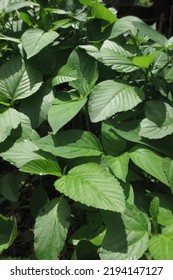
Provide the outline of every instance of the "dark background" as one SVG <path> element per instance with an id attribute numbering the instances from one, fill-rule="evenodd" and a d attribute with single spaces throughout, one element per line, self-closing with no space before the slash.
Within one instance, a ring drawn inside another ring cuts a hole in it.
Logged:
<path id="1" fill-rule="evenodd" d="M 118 12 L 118 17 L 126 16 L 129 15 L 133 15 L 138 17 L 144 20 L 147 24 L 151 25 L 155 23 L 156 23 L 157 27 L 157 30 L 163 34 L 168 37 L 171 37 L 173 34 L 173 0 L 104 0 L 104 1 L 108 7 L 112 7 L 111 6 L 116 8 Z"/>

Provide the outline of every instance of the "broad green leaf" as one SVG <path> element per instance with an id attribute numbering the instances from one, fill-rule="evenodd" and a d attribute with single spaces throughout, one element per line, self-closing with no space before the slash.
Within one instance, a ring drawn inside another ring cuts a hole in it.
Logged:
<path id="1" fill-rule="evenodd" d="M 160 225 L 164 226 L 173 225 L 173 215 L 171 211 L 171 210 L 161 207 L 159 207 L 158 222 Z"/>
<path id="2" fill-rule="evenodd" d="M 52 85 L 55 86 L 60 84 L 65 83 L 72 81 L 77 80 L 78 76 L 76 69 L 71 66 L 72 65 L 67 64 L 63 66 L 59 71 L 56 77 L 54 77 L 52 81 Z"/>
<path id="3" fill-rule="evenodd" d="M 48 113 L 49 109 L 51 106 L 54 99 L 55 99 L 52 87 L 50 85 L 46 84 L 44 84 L 37 93 L 32 96 L 31 96 L 26 99 L 24 99 L 20 105 L 19 110 L 23 113 L 29 117 L 31 123 L 33 128 L 37 128 L 43 121 L 47 121 Z"/>
<path id="4" fill-rule="evenodd" d="M 0 70 L 0 92 L 3 97 L 6 101 L 11 100 L 12 103 L 16 100 L 22 99 L 27 97 L 35 93 L 40 87 L 42 83 L 42 77 L 40 73 L 41 72 L 39 72 L 24 61 L 23 61 L 21 57 L 18 56 L 11 59 L 2 66 Z M 0 96 L 0 100 L 1 102 L 1 98 Z"/>
<path id="5" fill-rule="evenodd" d="M 18 127 L 20 123 L 20 116 L 19 112 L 12 108 L 7 109 L 7 110 L 0 114 L 0 126 L 1 130 L 0 137 L 0 142 L 3 142 L 10 134 L 12 129 L 14 129 Z"/>
<path id="6" fill-rule="evenodd" d="M 157 139 L 162 138 L 173 133 L 173 107 L 172 107 L 168 104 L 161 101 L 157 101 L 153 100 L 152 101 L 148 101 L 146 104 L 145 111 L 146 118 L 142 120 L 141 124 L 139 125 L 141 126 L 140 131 L 140 135 L 146 138 L 153 139 Z"/>
<path id="7" fill-rule="evenodd" d="M 40 211 L 38 216 L 36 220 L 34 233 L 35 239 L 34 241 L 35 253 L 38 259 L 55 260 L 59 257 L 62 250 L 64 246 L 68 231 L 70 219 L 70 210 L 68 204 L 64 198 L 55 198 L 49 202 L 44 205 Z"/>
<path id="8" fill-rule="evenodd" d="M 173 158 L 173 151 L 167 143 L 172 143 L 173 141 L 173 136 L 172 134 L 165 137 L 166 138 L 158 139 L 149 139 L 142 137 L 139 135 L 140 129 L 140 123 L 138 120 L 128 121 L 121 123 L 113 122 L 112 124 L 116 133 L 120 136 L 128 141 L 136 143 L 140 143 L 150 147 L 157 151 L 158 151 L 168 156 L 172 156 Z"/>
<path id="9" fill-rule="evenodd" d="M 144 96 L 142 90 L 138 89 L 140 88 L 133 87 L 126 83 L 122 83 L 111 80 L 107 80 L 98 84 L 94 87 L 92 92 L 90 96 L 89 105 L 89 114 L 92 122 L 98 122 L 106 119 L 112 116 L 116 113 L 130 110 L 140 103 L 142 102 Z"/>
<path id="10" fill-rule="evenodd" d="M 173 260 L 173 232 L 169 232 L 164 234 L 159 234 L 155 236 L 152 236 L 149 242 L 149 250 L 152 256 L 155 260 Z"/>
<path id="11" fill-rule="evenodd" d="M 164 158 L 155 152 L 143 146 L 139 145 L 137 145 L 131 150 L 129 154 L 132 161 L 139 167 L 143 170 L 157 179 L 163 183 L 168 186 L 170 186 L 170 185 L 164 172 L 163 167 Z"/>
<path id="12" fill-rule="evenodd" d="M 26 179 L 26 175 L 16 171 L 11 171 L 2 176 L 2 178 L 0 181 L 0 192 L 3 196 L 4 197 L 8 200 L 13 202 L 17 202 L 19 197 L 19 192 L 20 188 L 24 185 Z"/>
<path id="13" fill-rule="evenodd" d="M 109 121 L 104 121 L 103 123 L 102 121 L 101 134 L 101 138 L 104 152 L 109 155 L 111 155 L 113 156 L 118 154 L 125 150 L 126 146 L 126 141 L 117 134 L 114 130 L 114 128 Z"/>
<path id="14" fill-rule="evenodd" d="M 112 211 L 123 212 L 125 208 L 125 198 L 121 187 L 117 179 L 113 176 L 105 169 L 99 165 L 94 163 L 89 163 L 87 164 L 83 164 L 76 167 L 70 170 L 68 174 L 64 176 L 60 179 L 55 182 L 55 188 L 59 191 L 72 199 L 88 206 L 91 206 L 100 209 L 108 210 Z"/>
<path id="15" fill-rule="evenodd" d="M 134 55 L 128 51 L 121 46 L 114 42 L 107 40 L 103 43 L 103 44 L 99 50 L 96 46 L 88 45 L 80 46 L 80 48 L 85 49 L 89 55 L 90 55 L 107 66 L 111 66 L 112 69 L 117 71 L 119 72 L 123 72 L 128 73 L 137 70 L 138 68 L 132 61 L 129 57 Z"/>
<path id="16" fill-rule="evenodd" d="M 98 78 L 98 74 L 97 63 L 94 59 L 87 54 L 86 54 L 84 50 L 80 49 L 77 49 L 72 52 L 68 59 L 67 64 L 70 68 L 74 69 L 72 73 L 72 78 L 74 75 L 74 70 L 77 74 L 77 76 L 76 75 L 74 76 L 78 78 L 74 80 L 69 82 L 70 85 L 78 91 L 80 95 L 84 96 L 88 95 L 91 91 L 92 88 L 95 84 Z"/>
<path id="17" fill-rule="evenodd" d="M 38 4 L 31 1 L 16 1 L 6 0 L 2 2 L 5 2 L 3 3 L 2 3 L 2 7 L 0 8 L 0 12 L 1 11 L 5 10 L 5 13 L 9 13 L 15 11 L 24 7 L 39 6 Z"/>
<path id="18" fill-rule="evenodd" d="M 127 207 L 125 211 L 121 216 L 117 214 L 113 213 L 105 213 L 104 216 L 105 222 L 107 227 L 107 231 L 105 237 L 103 241 L 102 246 L 100 253 L 101 260 L 118 260 L 135 259 L 139 259 L 144 253 L 147 249 L 148 245 L 150 230 L 150 222 L 148 216 L 139 210 L 133 205 L 127 204 Z"/>
<path id="19" fill-rule="evenodd" d="M 40 159 L 44 158 L 43 157 L 35 152 L 39 150 L 39 149 L 37 146 L 30 141 L 26 139 L 20 142 L 16 142 L 9 150 L 5 152 L 0 154 L 1 158 L 2 156 L 4 160 L 8 161 L 12 164 L 16 165 L 19 168 L 23 165 L 32 160 Z"/>
<path id="20" fill-rule="evenodd" d="M 136 35 L 137 33 L 137 28 L 135 27 L 133 23 L 134 21 L 137 22 L 137 21 L 142 22 L 142 20 L 134 16 L 126 16 L 117 20 L 114 24 L 112 28 L 111 33 L 109 36 L 110 39 L 113 39 L 124 33 L 125 35 L 128 31 L 131 34 Z"/>
<path id="21" fill-rule="evenodd" d="M 23 47 L 27 54 L 27 57 L 28 59 L 32 57 L 38 53 L 44 48 L 50 44 L 56 39 L 60 36 L 59 35 L 57 32 L 53 31 L 44 32 L 43 30 L 39 29 L 27 29 L 23 34 L 21 38 L 22 43 Z"/>
<path id="22" fill-rule="evenodd" d="M 165 36 L 161 35 L 158 31 L 155 30 L 151 27 L 143 22 L 139 22 L 133 21 L 133 25 L 142 33 L 148 37 L 148 38 L 162 46 L 166 46 L 168 42 Z"/>
<path id="23" fill-rule="evenodd" d="M 129 156 L 127 152 L 126 152 L 121 155 L 115 157 L 111 156 L 106 156 L 106 160 L 107 160 L 109 166 L 116 177 L 124 182 L 126 182 L 126 179 L 128 171 Z"/>
<path id="24" fill-rule="evenodd" d="M 44 137 L 40 139 L 35 142 L 38 147 L 44 151 L 46 151 L 51 153 L 56 156 L 59 156 L 65 158 L 87 157 L 93 156 L 97 156 L 101 155 L 102 151 L 101 150 L 101 146 L 99 141 L 94 134 L 91 133 L 87 131 L 77 130 L 73 129 L 75 130 L 70 130 L 59 132 L 54 136 L 50 135 Z"/>
<path id="25" fill-rule="evenodd" d="M 80 111 L 87 101 L 87 98 L 81 98 L 83 99 L 76 98 L 78 97 L 74 95 L 69 93 L 62 93 L 64 94 L 60 94 L 59 97 L 54 100 L 48 112 L 48 121 L 52 129 L 54 134 L 56 134 L 58 130 L 64 126 L 67 123 Z M 58 115 L 58 120 L 57 118 Z"/>
<path id="26" fill-rule="evenodd" d="M 1 214 L 0 215 L 0 255 L 5 249 L 9 248 L 14 241 L 17 235 L 17 224 L 15 219 L 11 219 L 6 217 Z"/>
<path id="27" fill-rule="evenodd" d="M 132 61 L 133 63 L 141 68 L 147 68 L 152 64 L 154 60 L 160 53 L 158 50 L 157 52 L 144 56 L 140 56 L 134 57 Z"/>
<path id="28" fill-rule="evenodd" d="M 20 169 L 20 171 L 33 174 L 46 175 L 50 175 L 59 176 L 57 177 L 61 176 L 61 170 L 57 162 L 50 159 L 38 159 L 25 163 Z"/>
<path id="29" fill-rule="evenodd" d="M 173 160 L 172 160 L 169 158 L 165 158 L 163 164 L 163 169 L 165 173 L 167 178 L 172 190 L 173 190 Z"/>
<path id="30" fill-rule="evenodd" d="M 114 14 L 100 3 L 97 1 L 95 1 L 92 5 L 91 14 L 93 17 L 99 19 L 109 22 L 110 24 L 115 22 L 116 20 L 116 18 Z"/>

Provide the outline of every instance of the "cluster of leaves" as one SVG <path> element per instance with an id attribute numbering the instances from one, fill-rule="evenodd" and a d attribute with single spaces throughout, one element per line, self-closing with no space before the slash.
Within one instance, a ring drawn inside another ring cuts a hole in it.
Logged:
<path id="1" fill-rule="evenodd" d="M 172 203 L 173 175 L 173 38 L 168 39 L 138 18 L 130 16 L 118 19 L 114 8 L 107 9 L 99 0 L 83 0 L 15 1 L 2 1 L 0 19 L 0 130 L 0 154 L 1 158 L 0 189 L 0 203 L 1 207 L 0 224 L 0 253 L 4 256 L 8 256 L 7 248 L 15 246 L 16 238 L 21 232 L 21 206 L 32 218 L 32 223 L 27 225 L 27 220 L 23 219 L 22 223 L 32 229 L 33 250 L 32 255 L 23 257 L 45 259 L 173 259 L 173 207 Z M 23 204 L 24 190 L 27 195 L 27 204 Z M 11 257 L 21 257 L 17 253 Z"/>

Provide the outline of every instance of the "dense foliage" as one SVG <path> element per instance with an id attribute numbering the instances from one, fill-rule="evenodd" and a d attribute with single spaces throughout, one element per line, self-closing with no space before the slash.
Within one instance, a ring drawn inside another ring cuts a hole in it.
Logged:
<path id="1" fill-rule="evenodd" d="M 173 179 L 173 38 L 168 39 L 138 18 L 130 16 L 118 19 L 113 8 L 108 9 L 98 0 L 83 0 L 15 1 L 2 1 L 0 15 L 0 154 L 1 158 L 0 183 L 0 248 L 1 258 L 16 257 L 37 259 L 173 259 L 173 205 L 172 201 Z"/>

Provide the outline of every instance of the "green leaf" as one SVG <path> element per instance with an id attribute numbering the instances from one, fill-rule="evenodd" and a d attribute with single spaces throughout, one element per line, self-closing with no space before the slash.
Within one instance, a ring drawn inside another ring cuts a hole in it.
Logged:
<path id="1" fill-rule="evenodd" d="M 55 86 L 60 84 L 65 83 L 72 81 L 77 80 L 78 76 L 76 69 L 71 66 L 70 64 L 67 64 L 63 66 L 59 71 L 56 77 L 54 77 L 52 81 L 52 85 Z"/>
<path id="2" fill-rule="evenodd" d="M 36 218 L 37 218 L 38 215 L 40 210 L 49 200 L 49 198 L 47 192 L 45 190 L 43 185 L 39 184 L 39 186 L 38 186 L 33 190 L 30 203 L 30 211 L 33 217 Z"/>
<path id="3" fill-rule="evenodd" d="M 44 48 L 50 44 L 56 39 L 60 36 L 59 35 L 57 32 L 53 31 L 44 32 L 43 30 L 39 29 L 27 29 L 23 34 L 21 38 L 22 43 L 23 47 L 27 54 L 27 57 L 28 59 L 32 57 L 38 53 Z"/>
<path id="4" fill-rule="evenodd" d="M 110 156 L 106 156 L 106 160 L 107 160 L 109 166 L 116 177 L 124 182 L 126 182 L 126 179 L 128 171 L 129 156 L 127 152 L 126 152 L 121 155 L 116 157 Z"/>
<path id="5" fill-rule="evenodd" d="M 125 150 L 126 146 L 126 141 L 117 134 L 114 130 L 114 128 L 109 121 L 104 121 L 103 123 L 102 121 L 101 134 L 101 138 L 104 151 L 106 154 L 111 155 L 113 156 L 118 154 Z"/>
<path id="6" fill-rule="evenodd" d="M 168 232 L 164 234 L 159 234 L 155 236 L 151 237 L 150 241 L 149 242 L 149 250 L 152 256 L 155 260 L 173 260 L 173 232 Z"/>
<path id="7" fill-rule="evenodd" d="M 6 217 L 1 214 L 0 215 L 0 255 L 5 249 L 9 248 L 14 241 L 17 235 L 17 226 L 16 221 L 15 219 L 11 219 Z"/>
<path id="8" fill-rule="evenodd" d="M 56 134 L 58 130 L 64 126 L 67 123 L 80 111 L 87 101 L 87 98 L 78 99 L 76 95 L 68 93 L 62 93 L 64 94 L 60 94 L 53 102 L 48 112 L 48 121 L 52 129 L 54 134 Z M 58 122 L 57 119 L 57 115 L 58 117 Z"/>
<path id="9" fill-rule="evenodd" d="M 158 50 L 157 52 L 144 56 L 140 56 L 134 57 L 132 61 L 133 63 L 141 68 L 147 68 L 152 64 L 154 60 L 160 53 Z"/>
<path id="10" fill-rule="evenodd" d="M 3 158 L 4 160 L 8 161 L 12 164 L 16 165 L 19 168 L 23 165 L 30 161 L 43 158 L 43 157 L 35 152 L 39 150 L 39 149 L 37 146 L 30 141 L 26 139 L 20 142 L 16 142 L 9 150 L 0 154 Z"/>
<path id="11" fill-rule="evenodd" d="M 0 142 L 3 142 L 10 134 L 12 129 L 16 129 L 19 126 L 20 122 L 20 116 L 19 112 L 12 108 L 7 109 L 7 110 L 0 114 L 0 126 L 1 130 L 0 137 Z"/>
<path id="12" fill-rule="evenodd" d="M 15 171 L 13 171 L 5 174 L 0 181 L 0 193 L 8 200 L 13 202 L 17 202 L 19 197 L 19 191 L 20 189 L 23 185 L 26 179 L 26 175 Z"/>
<path id="13" fill-rule="evenodd" d="M 151 27 L 146 24 L 143 22 L 139 22 L 133 21 L 133 25 L 142 33 L 148 37 L 148 38 L 162 46 L 167 46 L 168 42 L 168 41 L 165 36 L 162 35 Z"/>
<path id="14" fill-rule="evenodd" d="M 127 204 L 127 207 L 125 211 L 121 216 L 117 214 L 111 213 L 104 213 L 104 219 L 107 227 L 107 231 L 105 237 L 103 241 L 102 246 L 100 253 L 101 260 L 118 260 L 135 259 L 139 259 L 144 253 L 147 249 L 148 245 L 150 230 L 150 222 L 148 216 L 139 210 L 133 205 Z"/>
<path id="15" fill-rule="evenodd" d="M 3 40 L 12 42 L 20 44 L 21 43 L 19 39 L 7 36 L 4 35 L 0 33 L 0 40 Z"/>
<path id="16" fill-rule="evenodd" d="M 111 66 L 112 69 L 117 71 L 119 72 L 123 72 L 128 73 L 137 70 L 138 68 L 132 61 L 129 57 L 134 55 L 128 51 L 121 46 L 114 42 L 107 40 L 106 39 L 100 49 L 92 45 L 80 46 L 80 48 L 85 49 L 89 55 L 90 55 L 99 61 L 103 63 L 108 66 Z"/>
<path id="17" fill-rule="evenodd" d="M 73 80 L 72 80 L 68 83 L 79 92 L 80 96 L 84 96 L 88 95 L 91 91 L 91 90 L 98 78 L 98 74 L 97 63 L 94 59 L 87 54 L 86 54 L 84 50 L 80 49 L 77 49 L 72 52 L 67 62 L 68 67 L 73 70 L 71 75 L 72 75 Z M 61 68 L 59 72 L 63 71 L 64 72 L 64 65 L 63 69 Z M 66 68 L 65 68 L 66 71 L 68 69 Z M 78 79 L 74 79 L 74 77 L 76 78 Z"/>
<path id="18" fill-rule="evenodd" d="M 159 197 L 155 196 L 152 200 L 150 206 L 149 211 L 150 209 L 151 218 L 153 226 L 154 233 L 157 233 L 158 229 L 158 222 L 159 208 L 160 200 L 159 202 Z"/>
<path id="19" fill-rule="evenodd" d="M 21 172 L 32 173 L 30 174 L 48 175 L 61 176 L 61 170 L 57 162 L 49 159 L 38 159 L 25 163 L 20 169 Z"/>
<path id="20" fill-rule="evenodd" d="M 65 241 L 67 236 L 69 226 L 70 212 L 69 206 L 64 198 L 55 198 L 49 202 L 44 205 L 40 211 L 39 215 L 36 220 L 34 234 L 35 238 L 34 245 L 35 249 L 35 253 L 38 259 L 55 260 L 58 258 L 64 246 Z"/>
<path id="21" fill-rule="evenodd" d="M 40 6 L 38 4 L 30 1 L 24 1 L 20 0 L 22 1 L 5 0 L 4 2 L 3 0 L 1 5 L 3 6 L 0 9 L 1 13 L 4 9 L 5 11 L 5 13 L 9 13 L 15 11 L 24 7 L 36 6 Z"/>
<path id="22" fill-rule="evenodd" d="M 10 100 L 13 102 L 16 100 L 22 99 L 27 97 L 35 93 L 40 87 L 42 83 L 42 77 L 40 73 L 35 69 L 25 62 L 19 56 L 11 59 L 2 66 L 0 70 L 0 92 L 5 100 Z"/>
<path id="23" fill-rule="evenodd" d="M 94 87 L 92 92 L 90 96 L 89 105 L 89 114 L 92 122 L 98 122 L 106 119 L 118 112 L 126 111 L 130 110 L 140 103 L 142 102 L 144 96 L 142 90 L 138 89 L 140 88 L 133 87 L 126 83 L 122 83 L 111 80 L 107 80 L 98 84 Z"/>
<path id="24" fill-rule="evenodd" d="M 44 137 L 40 139 L 35 142 L 38 147 L 43 150 L 51 153 L 56 156 L 59 156 L 65 158 L 87 157 L 93 156 L 97 156 L 101 155 L 102 151 L 101 150 L 101 146 L 99 141 L 94 134 L 91 133 L 87 131 L 77 130 L 73 129 L 75 130 L 70 130 L 59 132 L 54 136 L 50 135 Z"/>
<path id="25" fill-rule="evenodd" d="M 157 220 L 158 218 L 158 223 L 163 226 L 173 225 L 173 215 L 171 211 L 171 210 L 161 207 L 159 207 L 159 212 L 158 216 Z"/>
<path id="26" fill-rule="evenodd" d="M 118 180 L 113 177 L 109 172 L 99 165 L 94 163 L 89 163 L 87 164 L 83 164 L 74 168 L 69 171 L 68 175 L 64 176 L 60 179 L 55 182 L 55 188 L 59 191 L 72 199 L 88 206 L 91 206 L 100 209 L 108 210 L 112 211 L 123 212 L 125 208 L 125 200 L 123 192 Z"/>
<path id="27" fill-rule="evenodd" d="M 166 176 L 164 172 L 163 167 L 164 158 L 155 152 L 147 148 L 140 145 L 136 145 L 130 152 L 130 157 L 133 162 L 140 168 L 157 179 L 163 183 L 168 186 L 170 186 Z"/>
<path id="28" fill-rule="evenodd" d="M 114 24 L 112 28 L 111 34 L 109 36 L 110 39 L 113 39 L 124 33 L 125 35 L 128 31 L 131 34 L 136 35 L 137 33 L 137 29 L 134 25 L 133 23 L 134 21 L 137 22 L 137 21 L 142 22 L 142 20 L 136 17 L 132 16 L 126 16 L 117 20 Z"/>
<path id="29" fill-rule="evenodd" d="M 93 17 L 99 19 L 104 20 L 110 23 L 110 24 L 115 22 L 116 20 L 116 18 L 114 14 L 100 3 L 97 1 L 95 1 L 92 5 L 91 14 Z"/>
<path id="30" fill-rule="evenodd" d="M 157 101 L 153 100 L 152 101 L 148 101 L 146 104 L 145 110 L 146 118 L 142 120 L 141 124 L 139 125 L 141 126 L 140 131 L 140 135 L 146 138 L 153 139 L 157 139 L 162 138 L 173 133 L 173 108 L 168 104 L 161 101 Z"/>
<path id="31" fill-rule="evenodd" d="M 173 160 L 172 160 L 169 158 L 165 158 L 163 164 L 163 169 L 165 173 L 167 178 L 172 190 L 173 190 Z"/>
<path id="32" fill-rule="evenodd" d="M 142 137 L 139 135 L 140 129 L 140 121 L 138 120 L 133 120 L 131 121 L 127 121 L 122 123 L 118 123 L 114 121 L 112 124 L 114 128 L 114 131 L 120 136 L 128 141 L 136 143 L 140 143 L 150 147 L 157 151 L 158 151 L 168 156 L 172 156 L 173 158 L 173 152 L 169 145 L 166 144 L 168 143 L 172 143 L 173 141 L 173 136 L 172 134 L 165 137 L 166 138 L 158 139 L 149 139 Z"/>

